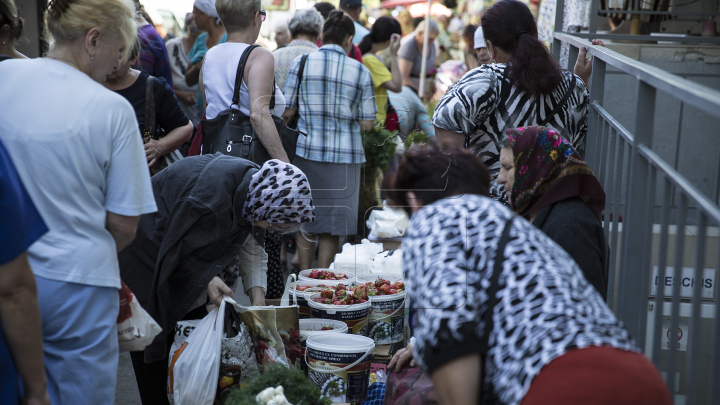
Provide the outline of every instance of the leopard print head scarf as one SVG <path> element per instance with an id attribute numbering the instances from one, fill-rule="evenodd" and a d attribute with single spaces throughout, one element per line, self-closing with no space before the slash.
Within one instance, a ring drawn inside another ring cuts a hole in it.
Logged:
<path id="1" fill-rule="evenodd" d="M 244 207 L 244 218 L 249 223 L 265 220 L 271 223 L 305 223 L 314 221 L 315 214 L 310 187 L 306 176 L 301 170 L 294 166 L 279 160 L 275 159 L 265 162 L 259 171 L 253 175 Z"/>

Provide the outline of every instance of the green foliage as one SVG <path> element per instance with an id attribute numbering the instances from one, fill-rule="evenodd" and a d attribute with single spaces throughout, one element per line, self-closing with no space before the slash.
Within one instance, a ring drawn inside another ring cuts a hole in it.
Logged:
<path id="1" fill-rule="evenodd" d="M 235 390 L 230 393 L 224 403 L 226 405 L 258 405 L 254 397 L 268 387 L 276 387 L 282 384 L 285 396 L 291 404 L 298 405 L 312 405 L 316 404 L 325 405 L 331 405 L 331 401 L 327 398 L 321 396 L 321 392 L 304 374 L 300 369 L 290 369 L 283 366 L 275 366 L 265 371 L 266 372 L 253 378 L 252 378 L 244 388 Z"/>
<path id="2" fill-rule="evenodd" d="M 405 143 L 405 149 L 409 148 L 412 144 L 421 143 L 425 142 L 427 139 L 427 137 L 425 133 L 421 131 L 417 130 L 410 133 L 407 137 Z"/>
<path id="3" fill-rule="evenodd" d="M 397 148 L 396 135 L 396 131 L 391 132 L 376 124 L 371 130 L 364 131 L 361 133 L 366 160 L 362 169 L 364 173 L 375 173 L 379 167 L 382 171 L 387 170 Z"/>

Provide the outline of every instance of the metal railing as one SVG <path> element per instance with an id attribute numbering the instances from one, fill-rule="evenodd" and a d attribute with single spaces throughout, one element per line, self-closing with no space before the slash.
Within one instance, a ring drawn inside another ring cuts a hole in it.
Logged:
<path id="1" fill-rule="evenodd" d="M 720 118 L 720 92 L 621 55 L 605 47 L 593 46 L 582 36 L 559 32 L 562 22 L 563 0 L 558 0 L 553 49 L 558 59 L 561 41 L 570 45 L 569 67 L 571 71 L 580 47 L 585 47 L 593 57 L 593 69 L 590 86 L 590 106 L 585 158 L 605 189 L 607 197 L 603 223 L 611 252 L 608 302 L 640 346 L 664 374 L 672 393 L 679 384 L 685 392 L 687 404 L 720 404 L 720 320 L 716 313 L 716 287 L 712 286 L 714 301 L 703 300 L 704 269 L 713 267 L 716 274 L 720 268 L 720 242 L 715 246 L 708 246 L 708 233 L 720 226 L 720 209 L 714 201 L 704 195 L 675 169 L 652 150 L 657 91 L 662 92 L 713 117 Z M 638 80 L 633 131 L 628 130 L 602 106 L 608 65 Z M 687 240 L 689 208 L 693 208 L 693 227 L 692 280 L 697 281 L 683 291 L 682 278 Z M 682 345 L 675 341 L 676 331 L 681 331 L 681 306 L 686 309 L 686 354 L 681 353 Z M 700 325 L 708 326 L 708 318 L 712 335 L 708 340 Z M 651 282 L 652 263 L 657 263 L 657 278 Z M 706 263 L 706 256 L 718 254 L 717 263 Z M 665 293 L 665 283 L 669 276 L 672 284 L 670 295 Z M 654 300 L 650 299 L 652 282 L 660 281 L 656 288 Z M 668 331 L 667 347 L 662 346 L 665 327 Z M 658 241 L 653 242 L 653 229 L 659 229 Z M 676 42 L 686 42 L 686 38 L 673 37 Z M 655 208 L 660 207 L 659 224 Z M 680 385 L 676 374 L 682 372 Z"/>

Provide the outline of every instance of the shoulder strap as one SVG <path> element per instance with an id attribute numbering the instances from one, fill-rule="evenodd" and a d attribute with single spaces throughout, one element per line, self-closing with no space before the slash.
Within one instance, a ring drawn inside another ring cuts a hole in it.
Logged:
<path id="1" fill-rule="evenodd" d="M 564 95 L 560 101 L 554 108 L 545 118 L 545 119 L 538 123 L 538 126 L 545 126 L 564 106 L 570 97 L 573 93 L 576 85 L 576 78 L 574 74 L 571 75 L 572 79 L 570 83 L 568 91 Z"/>
<path id="2" fill-rule="evenodd" d="M 308 55 L 309 54 L 304 54 L 301 58 L 298 74 L 298 80 L 295 93 L 297 98 L 298 96 L 299 98 L 300 86 L 303 78 L 304 70 L 307 61 Z"/>
<path id="3" fill-rule="evenodd" d="M 154 97 L 154 76 L 148 76 L 146 85 L 145 108 L 145 128 L 144 139 L 147 141 L 155 138 L 156 134 L 155 106 Z"/>
<path id="4" fill-rule="evenodd" d="M 244 73 L 245 65 L 251 51 L 260 46 L 254 44 L 247 47 L 244 51 L 240 59 L 237 70 L 235 83 L 232 101 L 231 105 L 239 105 L 239 93 Z"/>
<path id="5" fill-rule="evenodd" d="M 351 49 L 350 54 L 349 56 L 354 59 L 355 59 L 355 46 L 352 46 Z"/>
<path id="6" fill-rule="evenodd" d="M 505 260 L 504 251 L 507 244 L 510 239 L 510 231 L 516 217 L 514 214 L 506 223 L 499 241 L 494 260 L 494 266 L 487 292 L 488 300 L 487 310 L 482 315 L 485 325 L 481 343 L 481 353 L 487 353 L 489 349 L 489 336 L 493 329 L 493 311 L 498 302 L 497 295 L 499 288 L 499 277 L 503 268 L 503 264 Z"/>

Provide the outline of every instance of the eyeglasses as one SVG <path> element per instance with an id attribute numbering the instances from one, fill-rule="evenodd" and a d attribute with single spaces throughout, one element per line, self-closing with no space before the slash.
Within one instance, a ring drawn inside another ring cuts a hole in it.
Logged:
<path id="1" fill-rule="evenodd" d="M 267 12 L 266 10 L 260 10 L 259 13 L 261 17 L 261 21 L 265 22 L 264 21 L 266 20 Z"/>

